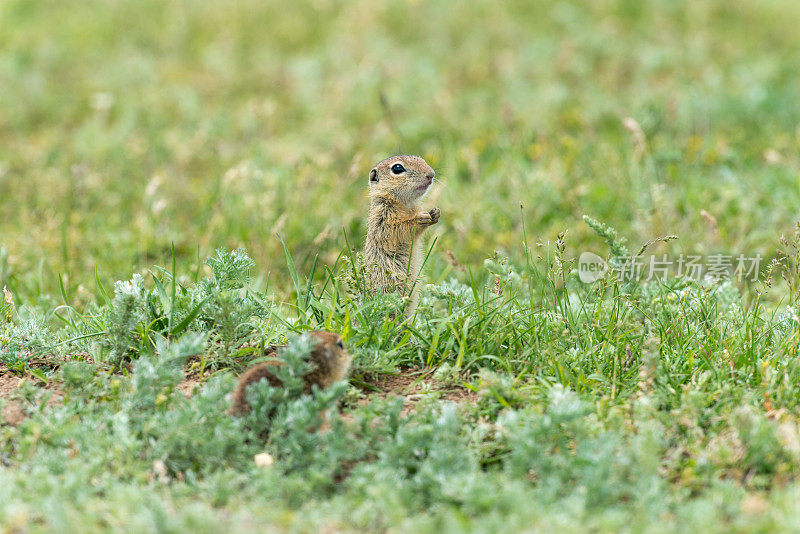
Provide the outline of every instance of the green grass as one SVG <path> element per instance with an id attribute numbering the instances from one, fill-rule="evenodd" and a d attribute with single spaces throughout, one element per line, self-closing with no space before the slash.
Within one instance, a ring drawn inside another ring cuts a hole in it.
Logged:
<path id="1" fill-rule="evenodd" d="M 372 530 L 762 531 L 795 527 L 800 466 L 800 379 L 796 221 L 800 218 L 799 6 L 789 0 L 756 3 L 600 0 L 596 2 L 370 2 L 354 0 L 308 6 L 292 2 L 87 2 L 68 4 L 0 1 L 0 282 L 13 296 L 14 306 L 0 305 L 0 364 L 30 381 L 0 404 L 21 403 L 29 418 L 17 426 L 0 426 L 0 525 L 10 530 L 225 530 L 268 525 L 284 530 Z M 356 253 L 365 235 L 366 177 L 372 164 L 395 152 L 422 154 L 443 182 L 425 201 L 442 209 L 417 315 L 405 322 L 398 298 L 366 295 Z M 295 389 L 252 388 L 254 415 L 242 420 L 225 415 L 234 378 L 259 347 L 320 326 L 341 333 L 355 359 L 351 382 L 307 398 Z M 676 234 L 680 239 L 650 245 L 652 254 L 762 254 L 761 282 L 702 284 L 677 277 L 654 283 L 620 283 L 610 275 L 589 286 L 578 281 L 574 259 L 587 250 L 607 258 L 622 247 L 619 237 L 582 218 L 586 213 L 617 231 L 631 252 L 653 239 Z M 434 388 L 407 414 L 390 398 L 360 402 L 359 383 L 410 367 L 431 367 L 440 386 L 462 385 L 477 393 L 475 403 L 448 404 Z M 174 389 L 187 371 L 205 376 L 200 392 L 187 399 Z M 270 468 L 256 467 L 252 456 L 267 450 L 276 460 Z M 54 399 L 35 380 L 46 380 L 62 394 Z M 308 432 L 327 417 L 329 430 Z"/>

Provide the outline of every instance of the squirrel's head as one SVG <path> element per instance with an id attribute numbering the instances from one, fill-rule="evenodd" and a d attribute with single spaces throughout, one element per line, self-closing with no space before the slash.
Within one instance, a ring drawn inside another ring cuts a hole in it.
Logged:
<path id="1" fill-rule="evenodd" d="M 377 164 L 369 173 L 369 184 L 370 196 L 378 196 L 391 195 L 406 204 L 411 204 L 423 196 L 429 189 L 435 176 L 435 171 L 420 156 L 406 155 L 398 155 L 386 159 Z"/>
<path id="2" fill-rule="evenodd" d="M 327 372 L 323 373 L 328 377 L 330 383 L 324 385 L 326 387 L 345 378 L 348 372 L 352 358 L 345 348 L 342 339 L 338 334 L 327 331 L 312 331 L 308 333 L 317 341 L 317 343 L 311 354 L 311 360 L 317 367 L 322 368 Z"/>

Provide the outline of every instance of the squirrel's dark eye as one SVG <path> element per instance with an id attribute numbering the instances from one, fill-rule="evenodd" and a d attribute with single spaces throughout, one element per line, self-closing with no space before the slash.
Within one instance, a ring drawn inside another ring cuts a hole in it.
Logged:
<path id="1" fill-rule="evenodd" d="M 340 340 L 337 342 L 337 346 L 341 349 L 345 349 L 344 348 L 342 340 Z"/>
<path id="2" fill-rule="evenodd" d="M 405 170 L 405 169 L 401 164 L 397 163 L 391 167 L 392 172 L 395 174 L 400 174 L 406 171 Z"/>

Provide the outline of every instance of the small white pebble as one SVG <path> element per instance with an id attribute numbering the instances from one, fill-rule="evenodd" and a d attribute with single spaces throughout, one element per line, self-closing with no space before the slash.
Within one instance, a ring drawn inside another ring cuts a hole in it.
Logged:
<path id="1" fill-rule="evenodd" d="M 165 462 L 162 460 L 158 459 L 153 462 L 153 473 L 158 476 L 162 477 L 168 474 L 167 468 Z"/>
<path id="2" fill-rule="evenodd" d="M 165 484 L 169 482 L 170 478 L 168 473 L 168 469 L 164 461 L 157 459 L 153 463 L 152 471 L 148 474 L 150 481 L 157 481 Z"/>
<path id="3" fill-rule="evenodd" d="M 264 452 L 254 456 L 254 460 L 255 464 L 259 467 L 267 467 L 271 466 L 274 462 L 274 458 L 268 453 Z"/>
<path id="4" fill-rule="evenodd" d="M 773 165 L 780 163 L 782 161 L 782 157 L 780 153 L 775 150 L 770 148 L 765 150 L 763 154 L 764 159 L 768 164 Z"/>
<path id="5" fill-rule="evenodd" d="M 111 108 L 114 102 L 114 97 L 112 94 L 105 92 L 96 92 L 91 95 L 91 100 L 90 104 L 92 108 L 98 111 L 106 111 Z"/>

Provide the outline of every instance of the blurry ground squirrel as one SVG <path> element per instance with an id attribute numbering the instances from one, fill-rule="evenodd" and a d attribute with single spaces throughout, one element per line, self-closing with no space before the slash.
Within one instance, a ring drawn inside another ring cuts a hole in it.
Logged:
<path id="1" fill-rule="evenodd" d="M 345 378 L 349 370 L 351 357 L 344 347 L 341 336 L 332 332 L 324 331 L 312 331 L 307 333 L 318 341 L 310 354 L 311 369 L 303 378 L 306 393 L 310 393 L 313 385 L 323 389 Z M 282 387 L 282 382 L 270 372 L 270 368 L 282 365 L 281 361 L 270 361 L 257 364 L 249 369 L 241 376 L 238 384 L 232 395 L 232 405 L 230 411 L 231 415 L 243 415 L 249 413 L 251 408 L 246 397 L 247 387 L 262 380 L 267 380 L 273 387 Z M 266 356 L 280 357 L 280 353 L 283 346 L 274 346 L 267 350 Z"/>
<path id="2" fill-rule="evenodd" d="M 434 180 L 435 172 L 421 157 L 410 155 L 399 155 L 382 160 L 369 172 L 369 188 L 370 204 L 364 257 L 368 270 L 370 289 L 388 292 L 394 291 L 411 297 L 406 313 L 412 313 L 416 305 L 420 282 L 419 277 L 422 264 L 421 236 L 428 227 L 438 222 L 441 212 L 437 207 L 425 212 L 420 209 L 420 202 Z"/>

